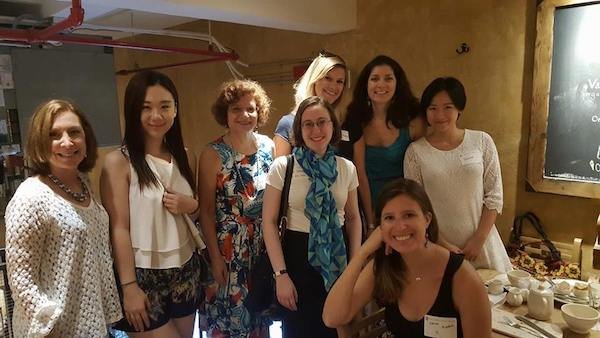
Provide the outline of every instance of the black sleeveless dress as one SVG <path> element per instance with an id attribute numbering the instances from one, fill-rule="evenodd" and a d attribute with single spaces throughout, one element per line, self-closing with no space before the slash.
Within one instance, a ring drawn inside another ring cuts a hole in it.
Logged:
<path id="1" fill-rule="evenodd" d="M 449 258 L 438 294 L 433 305 L 426 315 L 448 318 L 456 318 L 457 328 L 457 332 L 456 337 L 461 338 L 463 337 L 460 315 L 454 305 L 452 297 L 452 287 L 453 277 L 455 273 L 459 268 L 464 260 L 464 256 L 452 253 L 450 253 Z M 397 303 L 385 304 L 385 321 L 390 331 L 397 337 L 426 337 L 424 334 L 424 326 L 425 318 L 415 322 L 405 319 L 400 312 Z"/>

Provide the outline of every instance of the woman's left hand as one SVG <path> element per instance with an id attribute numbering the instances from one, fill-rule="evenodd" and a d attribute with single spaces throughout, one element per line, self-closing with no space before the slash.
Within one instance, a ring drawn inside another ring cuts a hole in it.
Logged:
<path id="1" fill-rule="evenodd" d="M 479 255 L 482 249 L 485 242 L 485 238 L 481 238 L 476 232 L 469 239 L 462 250 L 462 252 L 465 256 L 466 259 L 470 261 L 474 261 Z"/>
<path id="2" fill-rule="evenodd" d="M 168 211 L 174 214 L 192 213 L 196 210 L 198 205 L 198 201 L 191 197 L 174 191 L 169 188 L 165 188 L 162 201 L 164 206 L 166 207 Z"/>

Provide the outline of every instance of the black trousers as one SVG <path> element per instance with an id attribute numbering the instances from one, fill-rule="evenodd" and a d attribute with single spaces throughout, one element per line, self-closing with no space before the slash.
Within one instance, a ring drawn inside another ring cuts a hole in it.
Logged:
<path id="1" fill-rule="evenodd" d="M 289 276 L 293 282 L 297 291 L 298 295 L 297 311 L 291 311 L 281 306 L 283 338 L 337 338 L 337 331 L 326 327 L 323 322 L 322 317 L 323 308 L 327 293 L 325 289 L 323 279 L 317 270 L 316 270 L 308 263 L 308 233 L 299 232 L 287 230 L 285 234 L 284 245 L 284 255 Z"/>

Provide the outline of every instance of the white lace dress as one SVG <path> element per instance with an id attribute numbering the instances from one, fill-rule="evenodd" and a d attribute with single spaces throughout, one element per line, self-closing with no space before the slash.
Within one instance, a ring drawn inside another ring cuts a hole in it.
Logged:
<path id="1" fill-rule="evenodd" d="M 492 138 L 486 133 L 481 131 L 465 130 L 465 135 L 462 143 L 454 149 L 447 151 L 440 150 L 434 147 L 424 138 L 412 143 L 407 150 L 404 161 L 404 176 L 417 181 L 423 185 L 432 203 L 438 222 L 441 235 L 449 242 L 462 248 L 478 226 L 484 205 L 489 209 L 501 213 L 503 204 L 503 189 L 498 154 Z M 512 270 L 511 264 L 500 236 L 494 224 L 479 256 L 473 263 L 475 268 L 486 268 L 504 272 Z"/>
<path id="2" fill-rule="evenodd" d="M 122 316 L 112 265 L 110 251 L 108 215 L 103 207 L 93 199 L 87 207 L 75 205 L 59 196 L 37 178 L 29 178 L 20 185 L 6 209 L 6 256 L 9 281 L 14 301 L 13 323 L 14 337 L 44 337 L 52 331 L 54 337 L 107 337 L 107 325 L 119 320 Z"/>

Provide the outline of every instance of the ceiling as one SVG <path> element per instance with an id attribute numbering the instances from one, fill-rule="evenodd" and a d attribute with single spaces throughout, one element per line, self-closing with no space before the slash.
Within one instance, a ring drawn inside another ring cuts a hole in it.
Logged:
<path id="1" fill-rule="evenodd" d="M 82 5 L 85 11 L 84 24 L 159 30 L 200 19 L 235 23 L 320 34 L 331 34 L 355 29 L 357 24 L 356 0 L 227 0 L 82 0 Z M 8 18 L 18 18 L 32 21 L 44 19 L 56 21 L 69 15 L 71 0 L 0 0 L 0 14 L 5 25 Z M 85 32 L 89 34 L 111 35 L 114 39 L 130 35 L 132 33 L 114 32 L 109 33 L 103 32 Z"/>

